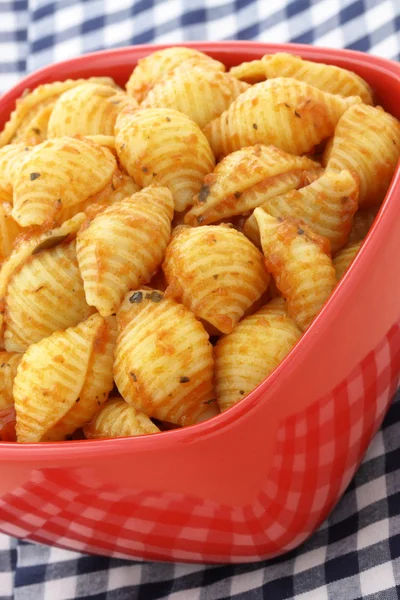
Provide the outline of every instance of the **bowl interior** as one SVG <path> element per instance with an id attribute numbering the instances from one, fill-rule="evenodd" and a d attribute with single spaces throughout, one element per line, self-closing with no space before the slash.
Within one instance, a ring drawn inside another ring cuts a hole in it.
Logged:
<path id="1" fill-rule="evenodd" d="M 400 119 L 400 69 L 396 64 L 386 60 L 352 51 L 343 51 L 291 44 L 278 44 L 274 45 L 246 42 L 225 42 L 213 43 L 194 42 L 181 44 L 194 47 L 225 63 L 229 67 L 244 61 L 257 60 L 266 53 L 289 52 L 300 55 L 305 59 L 332 64 L 352 70 L 367 80 L 374 89 L 379 103 L 396 117 Z M 140 46 L 100 52 L 83 56 L 44 68 L 28 76 L 3 96 L 0 100 L 0 127 L 4 126 L 15 106 L 16 99 L 20 97 L 25 89 L 32 89 L 44 83 L 72 78 L 96 76 L 111 76 L 121 85 L 125 84 L 138 60 L 156 50 L 168 46 Z M 240 418 L 240 413 L 245 412 L 252 401 L 253 391 L 241 402 L 228 411 L 207 422 L 180 430 L 167 431 L 161 436 L 143 436 L 139 438 L 76 442 L 69 442 L 67 445 L 79 448 L 91 446 L 94 452 L 99 443 L 104 449 L 108 444 L 113 447 L 123 444 L 157 445 L 167 438 L 171 439 L 194 430 L 198 433 L 218 428 Z M 346 301 L 351 291 L 347 283 L 349 278 L 345 276 L 344 286 L 340 284 L 315 321 L 335 315 L 332 304 Z M 295 360 L 298 353 L 313 335 L 315 322 L 291 352 L 279 366 L 259 387 L 263 387 L 278 376 L 290 361 Z M 353 275 L 354 267 L 368 262 L 363 249 L 350 270 Z M 394 208 L 385 216 L 385 223 L 389 228 L 389 221 L 394 215 Z M 393 195 L 389 194 L 384 203 L 384 208 L 389 207 Z M 39 444 L 23 446 L 39 451 Z M 373 253 L 373 244 L 365 244 L 371 246 L 368 250 L 369 258 Z M 386 234 L 382 227 L 381 238 Z M 58 444 L 50 444 L 54 450 Z M 7 444 L 0 443 L 3 450 Z M 48 451 L 49 444 L 45 444 Z"/>

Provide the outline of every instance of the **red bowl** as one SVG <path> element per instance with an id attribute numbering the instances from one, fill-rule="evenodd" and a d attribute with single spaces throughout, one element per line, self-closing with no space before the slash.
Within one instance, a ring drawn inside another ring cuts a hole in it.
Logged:
<path id="1" fill-rule="evenodd" d="M 183 429 L 135 438 L 26 445 L 0 443 L 0 530 L 13 536 L 75 550 L 125 558 L 202 562 L 246 562 L 272 557 L 298 546 L 316 529 L 343 494 L 389 406 L 400 374 L 400 265 L 398 261 L 400 178 L 398 167 L 381 210 L 359 255 L 314 323 L 282 364 L 253 392 L 233 408 L 210 421 Z M 278 51 L 292 52 L 312 60 L 335 64 L 353 70 L 366 79 L 375 89 L 384 107 L 400 119 L 400 66 L 394 62 L 356 52 L 295 45 L 274 45 L 246 42 L 187 43 L 230 65 Z M 96 75 L 110 75 L 123 85 L 138 59 L 163 46 L 140 46 L 95 53 L 46 67 L 24 79 L 0 100 L 0 126 L 4 124 L 23 90 L 50 81 Z"/>

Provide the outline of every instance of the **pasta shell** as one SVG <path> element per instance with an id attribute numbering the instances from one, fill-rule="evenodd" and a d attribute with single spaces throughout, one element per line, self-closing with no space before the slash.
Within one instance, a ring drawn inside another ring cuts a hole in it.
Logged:
<path id="1" fill-rule="evenodd" d="M 9 283 L 13 276 L 25 263 L 31 256 L 44 249 L 50 248 L 67 239 L 72 239 L 86 218 L 85 214 L 81 213 L 68 221 L 64 222 L 60 227 L 43 231 L 38 228 L 33 228 L 17 238 L 14 244 L 13 250 L 0 269 L 0 348 L 3 348 L 5 301 L 5 297 Z"/>
<path id="2" fill-rule="evenodd" d="M 0 410 L 2 410 L 13 405 L 13 384 L 16 374 L 18 366 L 22 358 L 23 354 L 4 352 L 0 352 Z"/>
<path id="3" fill-rule="evenodd" d="M 325 157 L 326 169 L 347 169 L 353 172 L 359 177 L 360 185 L 359 205 L 363 207 L 373 205 L 379 205 L 383 200 L 395 170 L 400 154 L 400 122 L 380 107 L 373 107 L 362 104 L 353 107 L 344 113 L 337 125 L 332 144 Z"/>
<path id="4" fill-rule="evenodd" d="M 213 69 L 219 71 L 225 71 L 225 66 L 220 62 L 197 50 L 185 47 L 173 47 L 157 51 L 144 58 L 139 60 L 126 85 L 127 93 L 141 103 L 155 83 L 168 73 L 186 61 L 202 63 L 205 62 L 208 69 Z"/>
<path id="5" fill-rule="evenodd" d="M 9 201 L 3 202 L 0 201 L 0 262 L 9 256 L 12 250 L 15 239 L 22 233 L 22 229 L 14 220 L 10 215 L 12 207 Z"/>
<path id="6" fill-rule="evenodd" d="M 35 343 L 48 336 L 55 331 L 75 326 L 88 317 L 93 311 L 86 303 L 82 279 L 79 271 L 74 240 L 68 244 L 61 244 L 51 249 L 41 251 L 26 262 L 18 272 L 14 273 L 8 285 L 5 303 L 5 328 L 4 337 L 6 350 L 21 352 L 25 351 L 29 345 Z"/>
<path id="7" fill-rule="evenodd" d="M 173 202 L 171 192 L 166 188 L 153 186 L 113 204 L 95 217 L 88 227 L 79 232 L 77 238 L 77 253 L 79 265 L 82 275 L 87 302 L 105 316 L 115 313 L 127 291 L 136 288 L 150 280 L 153 273 L 162 261 L 172 231 L 170 226 L 173 215 Z"/>
<path id="8" fill-rule="evenodd" d="M 266 266 L 275 279 L 277 287 L 287 302 L 287 309 L 289 314 L 303 331 L 309 326 L 327 300 L 336 285 L 335 271 L 329 254 L 329 241 L 315 234 L 303 223 L 293 220 L 285 220 L 276 218 L 268 214 L 260 208 L 256 208 L 254 214 L 259 227 L 262 247 L 265 257 Z"/>
<path id="9" fill-rule="evenodd" d="M 265 55 L 262 60 L 265 75 L 267 79 L 279 77 L 289 77 L 309 84 L 325 92 L 333 94 L 338 94 L 345 97 L 354 96 L 359 96 L 365 104 L 373 104 L 372 95 L 372 91 L 368 83 L 352 71 L 332 65 L 305 60 L 298 56 L 287 53 L 277 53 L 275 54 Z"/>
<path id="10" fill-rule="evenodd" d="M 141 104 L 142 108 L 170 108 L 184 113 L 202 128 L 209 122 L 221 114 L 243 92 L 250 86 L 228 74 L 211 69 L 207 69 L 207 60 L 198 65 L 194 64 L 189 68 L 184 64 L 176 68 L 157 82 Z"/>
<path id="11" fill-rule="evenodd" d="M 263 257 L 257 248 L 242 234 L 229 226 L 221 225 L 195 228 L 182 227 L 168 246 L 163 267 L 168 282 L 167 295 L 183 302 L 197 317 L 205 320 L 223 333 L 230 333 L 245 312 L 266 290 L 269 280 L 269 276 L 264 266 Z"/>
<path id="12" fill-rule="evenodd" d="M 10 144 L 5 146 L 0 149 L 0 183 L 2 189 L 11 194 L 13 190 L 13 184 L 15 173 L 15 168 L 21 161 L 27 157 L 30 149 L 29 147 L 22 143 L 18 143 L 14 144 Z"/>
<path id="13" fill-rule="evenodd" d="M 116 168 L 116 161 L 110 152 L 87 140 L 65 137 L 44 142 L 33 149 L 16 173 L 14 183 L 14 207 L 12 213 L 13 218 L 22 226 L 41 224 L 52 219 L 62 222 L 72 207 L 78 212 L 82 203 L 90 196 L 102 189 L 111 178 Z"/>
<path id="14" fill-rule="evenodd" d="M 287 152 L 297 155 L 311 152 L 315 146 L 333 134 L 337 122 L 348 107 L 361 101 L 359 97 L 344 98 L 324 92 L 308 84 L 289 78 L 278 77 L 255 85 L 238 97 L 222 115 L 208 124 L 203 130 L 216 157 L 220 158 L 243 147 L 258 144 L 273 145 Z"/>
<path id="15" fill-rule="evenodd" d="M 350 266 L 362 245 L 362 241 L 357 241 L 359 242 L 349 244 L 337 253 L 333 260 L 337 281 L 341 279 Z"/>
<path id="16" fill-rule="evenodd" d="M 229 72 L 231 75 L 242 81 L 252 84 L 258 83 L 263 81 L 266 79 L 265 72 L 264 64 L 262 60 L 256 60 L 248 62 L 243 62 L 240 64 L 231 68 Z"/>
<path id="17" fill-rule="evenodd" d="M 213 399 L 213 365 L 212 348 L 206 332 L 201 324 L 187 308 L 169 298 L 165 298 L 162 293 L 154 290 L 139 290 L 127 295 L 121 308 L 123 315 L 122 320 L 118 315 L 119 333 L 115 351 L 114 378 L 119 391 L 127 402 L 151 417 L 181 425 L 189 425 L 195 422 L 208 408 Z"/>
<path id="18" fill-rule="evenodd" d="M 298 190 L 293 190 L 283 195 L 273 197 L 260 206 L 263 210 L 275 217 L 293 218 L 301 221 L 307 225 L 317 234 L 326 238 L 330 241 L 333 253 L 346 244 L 352 225 L 353 217 L 357 209 L 358 189 L 358 180 L 348 171 L 344 170 L 337 173 L 333 171 L 327 172 L 311 184 Z M 247 221 L 247 227 L 252 230 L 257 228 L 256 218 L 253 214 Z"/>
<path id="19" fill-rule="evenodd" d="M 351 244 L 361 241 L 366 237 L 373 223 L 380 208 L 380 206 L 378 205 L 363 210 L 363 209 L 358 210 L 355 214 L 353 220 L 352 228 L 348 239 L 348 243 Z"/>
<path id="20" fill-rule="evenodd" d="M 300 180 L 303 170 L 318 168 L 319 165 L 306 157 L 293 156 L 273 146 L 254 145 L 256 146 L 243 148 L 225 157 L 216 167 L 214 171 L 205 177 L 203 186 L 195 199 L 195 204 L 185 216 L 185 223 L 195 225 L 200 223 L 207 224 L 236 215 L 238 215 L 255 208 L 259 204 L 251 202 L 262 202 L 262 196 L 267 195 L 268 188 L 275 189 L 278 183 L 278 193 L 280 193 L 279 186 L 281 179 L 276 177 L 282 174 L 296 172 L 296 181 Z M 265 182 L 262 195 L 244 193 L 260 182 Z"/>
<path id="21" fill-rule="evenodd" d="M 125 109 L 118 115 L 115 131 L 117 152 L 122 165 L 140 187 L 144 187 L 154 183 L 168 187 L 173 194 L 176 211 L 182 212 L 193 202 L 193 195 L 199 192 L 205 175 L 213 170 L 215 162 L 210 146 L 197 124 L 180 112 L 170 109 L 142 109 L 135 111 Z"/>
<path id="22" fill-rule="evenodd" d="M 103 406 L 92 421 L 84 426 L 83 431 L 87 439 L 110 438 L 115 438 L 157 433 L 160 432 L 159 428 L 152 422 L 144 412 L 137 410 L 131 405 L 120 398 L 112 398 Z"/>
<path id="23" fill-rule="evenodd" d="M 131 177 L 116 169 L 111 179 L 104 188 L 97 193 L 87 199 L 83 205 L 82 209 L 87 215 L 91 219 L 108 207 L 117 202 L 131 196 L 140 190 L 139 188 Z"/>
<path id="24" fill-rule="evenodd" d="M 91 81 L 117 87 L 112 79 L 107 77 L 94 77 L 87 80 L 81 79 L 74 80 L 70 79 L 62 82 L 55 82 L 41 85 L 32 91 L 28 90 L 17 100 L 15 109 L 11 115 L 3 130 L 0 134 L 0 146 L 3 146 L 13 141 L 16 141 L 34 136 L 41 142 L 45 132 L 41 130 L 35 131 L 40 121 L 42 129 L 47 128 L 47 120 L 50 116 L 48 108 L 53 106 L 55 101 L 61 94 L 70 89 L 87 81 Z"/>
<path id="25" fill-rule="evenodd" d="M 112 152 L 116 157 L 115 140 L 114 135 L 86 135 L 85 138 L 104 148 L 106 148 Z"/>
<path id="26" fill-rule="evenodd" d="M 243 319 L 229 335 L 224 336 L 219 339 L 214 349 L 216 394 L 221 411 L 226 410 L 244 398 L 262 382 L 282 361 L 299 339 L 302 333 L 293 320 L 287 313 L 284 300 L 280 298 L 272 301 L 254 314 Z"/>
<path id="27" fill-rule="evenodd" d="M 56 102 L 54 101 L 39 109 L 38 110 L 30 122 L 28 127 L 23 133 L 15 135 L 14 142 L 21 139 L 26 143 L 33 145 L 39 144 L 47 139 L 48 135 L 48 123 Z"/>
<path id="28" fill-rule="evenodd" d="M 31 345 L 23 356 L 14 381 L 13 391 L 15 403 L 17 440 L 24 443 L 54 440 L 61 440 L 93 418 L 99 408 L 106 400 L 113 386 L 112 371 L 113 350 L 116 332 L 114 320 L 107 320 L 96 314 L 85 321 L 64 331 L 59 331 L 35 344 Z"/>
<path id="29" fill-rule="evenodd" d="M 79 135 L 85 136 L 92 135 L 98 135 L 113 136 L 116 119 L 120 111 L 128 104 L 138 107 L 138 103 L 122 92 L 117 92 L 113 87 L 94 83 L 86 82 L 63 93 L 56 102 L 50 117 L 48 127 L 48 138 Z"/>

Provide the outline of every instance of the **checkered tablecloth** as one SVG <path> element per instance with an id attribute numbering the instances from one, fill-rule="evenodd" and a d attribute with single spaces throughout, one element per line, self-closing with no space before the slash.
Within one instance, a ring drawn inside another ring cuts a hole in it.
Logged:
<path id="1" fill-rule="evenodd" d="M 21 541 L 0 534 L 0 600 L 162 600 L 219 600 L 233 598 L 237 600 L 358 600 L 394 600 L 400 598 L 400 391 L 397 396 L 380 432 L 376 436 L 359 471 L 339 505 L 315 535 L 299 549 L 274 561 L 235 566 L 217 566 L 141 563 L 91 556 Z M 96 50 L 132 44 L 156 42 L 164 43 L 194 40 L 253 39 L 269 42 L 293 42 L 357 49 L 396 60 L 400 58 L 400 0 L 65 0 L 0 0 L 0 91 L 4 91 L 26 73 L 52 62 Z"/>

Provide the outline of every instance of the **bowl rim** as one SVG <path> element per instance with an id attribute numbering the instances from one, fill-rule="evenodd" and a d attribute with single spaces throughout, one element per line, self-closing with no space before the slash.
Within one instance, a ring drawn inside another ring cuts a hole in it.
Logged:
<path id="1" fill-rule="evenodd" d="M 26 461 L 29 452 L 29 462 L 39 459 L 43 462 L 63 463 L 82 458 L 91 458 L 97 456 L 123 455 L 138 452 L 154 451 L 175 445 L 189 443 L 193 440 L 213 434 L 233 424 L 244 414 L 255 408 L 263 391 L 275 383 L 294 362 L 306 354 L 313 343 L 319 336 L 322 324 L 335 316 L 349 300 L 352 290 L 363 277 L 376 250 L 384 240 L 395 216 L 396 204 L 393 198 L 396 190 L 400 193 L 400 164 L 399 162 L 381 207 L 360 251 L 344 276 L 338 284 L 322 309 L 308 329 L 278 367 L 246 397 L 228 410 L 204 422 L 182 428 L 162 432 L 162 434 L 91 440 L 75 440 L 63 442 L 45 442 L 21 444 L 13 442 L 0 442 L 0 459 L 19 462 Z M 31 85 L 36 86 L 42 78 L 51 75 L 61 67 L 74 67 L 111 57 L 132 58 L 132 63 L 152 52 L 166 48 L 180 46 L 195 48 L 207 53 L 226 51 L 227 55 L 240 51 L 257 52 L 261 56 L 267 53 L 284 52 L 297 53 L 303 57 L 318 61 L 328 61 L 334 63 L 343 59 L 355 65 L 372 67 L 400 79 L 400 65 L 394 61 L 353 50 L 328 48 L 308 45 L 287 43 L 281 44 L 234 40 L 214 42 L 194 41 L 171 44 L 146 44 L 93 52 L 45 66 L 25 77 L 0 98 L 0 107 L 20 96 L 24 90 Z"/>

